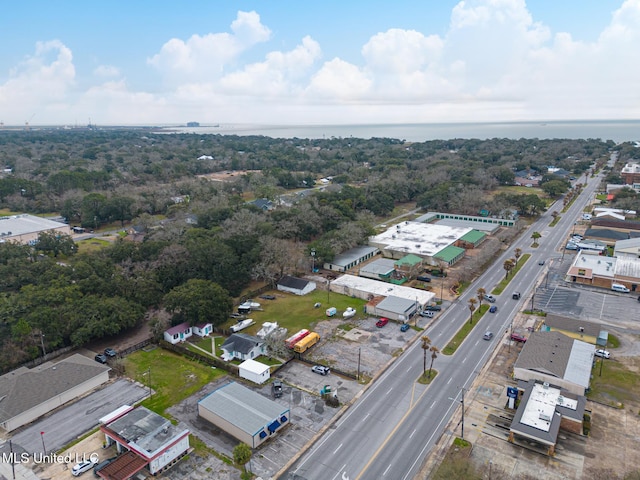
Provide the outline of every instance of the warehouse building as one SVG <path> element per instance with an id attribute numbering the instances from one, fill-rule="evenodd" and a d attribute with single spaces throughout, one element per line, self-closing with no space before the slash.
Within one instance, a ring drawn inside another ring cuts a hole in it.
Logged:
<path id="1" fill-rule="evenodd" d="M 290 413 L 289 409 L 235 382 L 231 382 L 217 389 L 197 403 L 199 416 L 215 425 L 223 431 L 251 447 L 256 448 L 273 436 L 276 432 L 289 423 Z"/>
<path id="2" fill-rule="evenodd" d="M 69 225 L 56 221 L 27 214 L 16 215 L 0 217 L 0 243 L 10 241 L 25 244 L 29 244 L 33 245 L 37 240 L 40 233 L 46 232 L 70 235 L 71 231 Z"/>

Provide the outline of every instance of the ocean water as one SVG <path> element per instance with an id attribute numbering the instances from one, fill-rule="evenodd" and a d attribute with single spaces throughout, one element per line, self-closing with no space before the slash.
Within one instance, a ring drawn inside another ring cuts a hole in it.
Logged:
<path id="1" fill-rule="evenodd" d="M 640 140 L 640 119 L 626 121 L 567 121 L 533 122 L 477 123 L 407 124 L 354 125 L 259 125 L 221 124 L 213 126 L 203 125 L 199 127 L 167 127 L 171 132 L 178 133 L 216 134 L 227 135 L 257 135 L 275 138 L 306 138 L 310 139 L 349 138 L 390 138 L 416 142 L 432 140 L 444 140 L 456 138 L 475 138 L 479 139 L 502 138 L 514 139 L 527 138 L 552 139 L 591 139 L 612 140 L 617 143 Z"/>

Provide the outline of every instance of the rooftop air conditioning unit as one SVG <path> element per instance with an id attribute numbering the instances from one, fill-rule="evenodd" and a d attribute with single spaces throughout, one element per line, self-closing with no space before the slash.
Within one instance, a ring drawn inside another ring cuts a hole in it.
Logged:
<path id="1" fill-rule="evenodd" d="M 548 415 L 544 413 L 540 413 L 539 415 L 539 419 L 544 421 L 549 422 L 551 421 L 551 417 Z"/>
<path id="2" fill-rule="evenodd" d="M 548 382 L 544 382 L 543 384 L 543 388 L 546 389 L 550 388 L 549 387 L 549 383 Z"/>

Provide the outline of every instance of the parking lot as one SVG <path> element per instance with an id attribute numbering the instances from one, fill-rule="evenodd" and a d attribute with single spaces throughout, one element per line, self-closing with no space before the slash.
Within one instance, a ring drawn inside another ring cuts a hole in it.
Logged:
<path id="1" fill-rule="evenodd" d="M 290 408 L 291 424 L 271 440 L 254 451 L 249 469 L 263 478 L 270 478 L 299 453 L 302 448 L 323 431 L 343 408 L 355 400 L 366 384 L 353 378 L 336 373 L 336 369 L 357 375 L 359 364 L 361 378 L 369 381 L 405 349 L 409 342 L 419 337 L 419 332 L 412 328 L 404 332 L 400 332 L 400 323 L 390 322 L 382 328 L 375 327 L 376 318 L 351 319 L 348 331 L 338 327 L 346 322 L 342 319 L 327 319 L 314 327 L 323 339 L 305 356 L 306 362 L 294 360 L 279 370 L 274 376 L 283 382 L 283 396 L 274 400 Z M 232 457 L 234 448 L 239 442 L 197 416 L 197 402 L 219 386 L 234 379 L 225 376 L 221 381 L 208 385 L 195 395 L 168 410 L 169 414 L 190 430 L 210 447 L 219 452 Z M 225 465 L 213 456 L 206 459 L 186 460 L 162 476 L 177 480 L 185 478 L 184 473 L 189 471 L 189 478 L 209 478 L 204 473 Z M 336 394 L 340 404 L 338 408 L 328 407 L 320 396 L 320 390 L 327 385 Z M 316 362 L 330 366 L 332 372 L 325 376 L 312 372 L 311 366 Z M 267 397 L 272 398 L 271 387 L 269 383 L 262 386 L 246 385 Z M 419 317 L 418 324 L 424 326 L 434 319 Z M 189 470 L 191 464 L 196 471 Z M 202 467 L 203 461 L 208 467 Z M 227 478 L 225 473 L 221 478 Z"/>

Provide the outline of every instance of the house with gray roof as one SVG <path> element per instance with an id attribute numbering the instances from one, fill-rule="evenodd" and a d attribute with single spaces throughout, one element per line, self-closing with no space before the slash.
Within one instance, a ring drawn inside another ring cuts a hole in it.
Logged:
<path id="1" fill-rule="evenodd" d="M 224 431 L 252 448 L 256 448 L 274 435 L 289 423 L 290 412 L 288 408 L 245 387 L 235 382 L 231 382 L 215 390 L 210 394 L 198 402 L 198 415 Z"/>
<path id="2" fill-rule="evenodd" d="M 594 345 L 575 339 L 556 331 L 532 332 L 524 345 L 514 366 L 514 377 L 519 380 L 528 381 L 533 380 L 553 384 L 577 395 L 584 395 L 586 390 L 589 386 L 591 371 L 594 359 L 595 349 Z"/>
<path id="3" fill-rule="evenodd" d="M 265 344 L 264 340 L 256 336 L 240 333 L 234 333 L 226 339 L 220 348 L 224 351 L 222 357 L 226 362 L 235 358 L 242 360 L 253 359 L 265 353 Z"/>
<path id="4" fill-rule="evenodd" d="M 33 368 L 22 367 L 0 377 L 0 426 L 5 432 L 10 432 L 33 421 L 58 407 L 76 399 L 108 381 L 110 367 L 99 363 L 80 354 L 76 354 L 55 363 L 49 362 Z"/>

